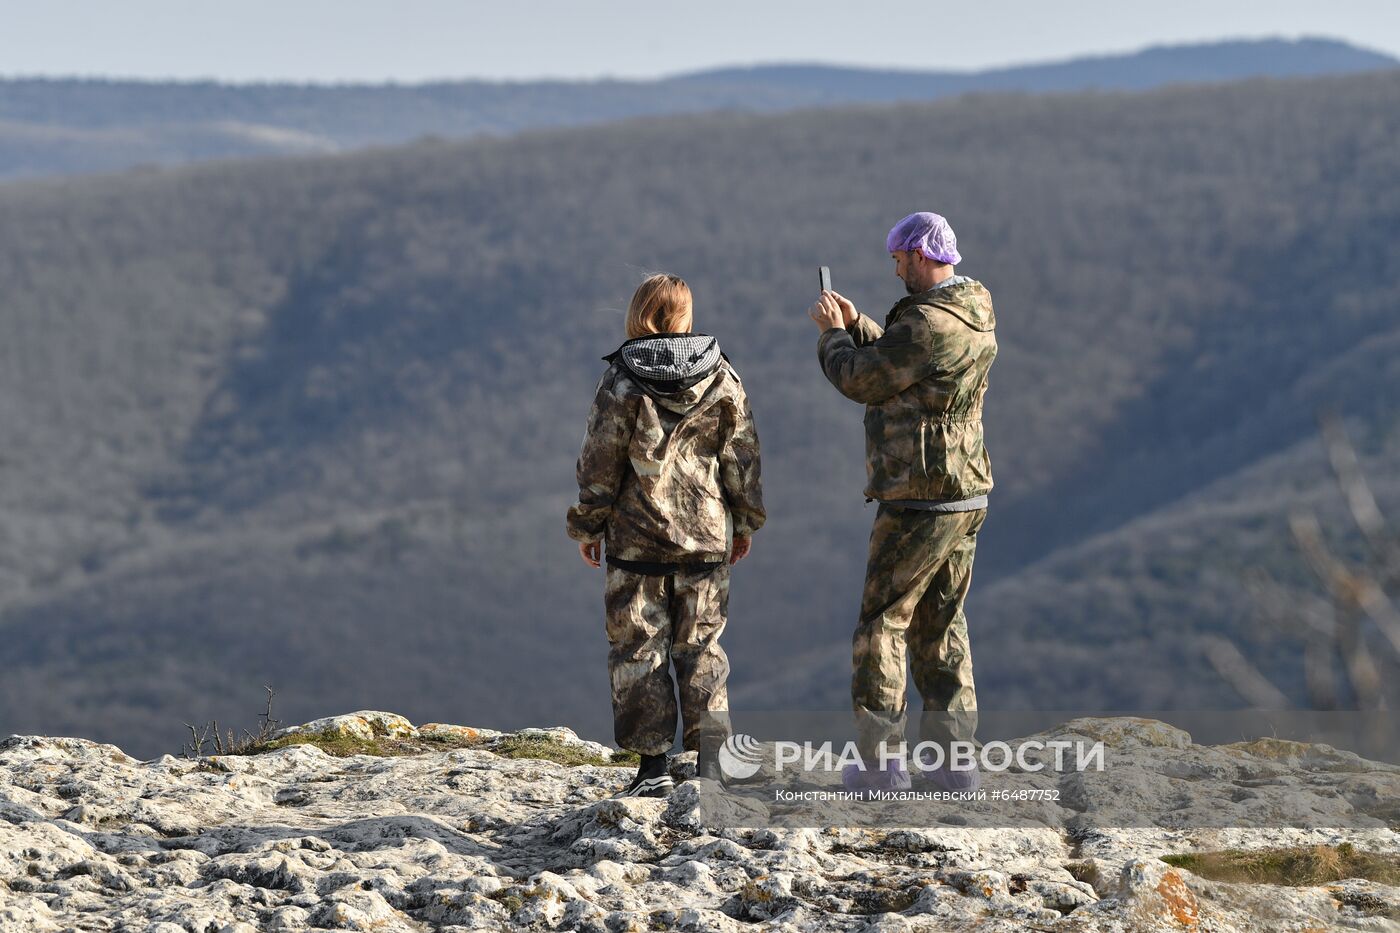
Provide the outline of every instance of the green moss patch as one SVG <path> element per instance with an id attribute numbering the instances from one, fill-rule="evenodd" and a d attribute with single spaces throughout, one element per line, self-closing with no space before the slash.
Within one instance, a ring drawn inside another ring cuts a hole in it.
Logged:
<path id="1" fill-rule="evenodd" d="M 609 761 L 591 755 L 579 748 L 541 738 L 525 738 L 507 737 L 500 740 L 489 750 L 503 757 L 515 759 L 541 759 L 569 766 L 636 766 L 639 762 L 638 756 L 633 753 L 621 753 Z"/>
<path id="2" fill-rule="evenodd" d="M 368 739 L 336 732 L 295 733 L 257 743 L 239 753 L 246 754 L 260 754 L 295 745 L 314 745 L 328 754 L 338 757 L 369 755 L 385 757 L 404 756 L 451 749 L 473 747 L 474 743 L 465 739 L 435 735 L 429 738 L 411 738 L 378 736 Z"/>
<path id="3" fill-rule="evenodd" d="M 1400 884 L 1400 856 L 1358 851 L 1349 842 L 1334 846 L 1325 845 L 1259 850 L 1228 850 L 1163 856 L 1161 860 L 1210 880 L 1302 886 L 1318 885 L 1352 878 L 1361 878 L 1390 885 Z"/>

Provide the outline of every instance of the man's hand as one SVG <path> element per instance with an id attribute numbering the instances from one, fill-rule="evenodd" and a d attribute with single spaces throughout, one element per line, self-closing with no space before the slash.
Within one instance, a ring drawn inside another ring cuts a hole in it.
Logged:
<path id="1" fill-rule="evenodd" d="M 583 560 L 594 568 L 600 568 L 601 552 L 601 541 L 595 541 L 591 542 L 579 542 L 579 550 Z"/>
<path id="2" fill-rule="evenodd" d="M 820 331 L 824 333 L 829 329 L 843 327 L 845 315 L 842 306 L 834 292 L 828 291 L 823 291 L 818 299 L 809 309 L 809 315 L 816 323 Z"/>
<path id="3" fill-rule="evenodd" d="M 840 307 L 842 314 L 842 326 L 848 327 L 855 322 L 859 315 L 859 313 L 851 301 L 835 291 L 828 292 L 836 301 Z"/>
<path id="4" fill-rule="evenodd" d="M 729 562 L 731 566 L 735 564 L 749 553 L 751 546 L 751 536 L 735 536 L 733 540 L 733 544 L 731 556 Z"/>

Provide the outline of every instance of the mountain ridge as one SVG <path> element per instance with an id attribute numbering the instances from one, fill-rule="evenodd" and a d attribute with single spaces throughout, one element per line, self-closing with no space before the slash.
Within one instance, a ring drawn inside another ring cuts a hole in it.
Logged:
<path id="1" fill-rule="evenodd" d="M 1142 51 L 972 72 L 908 71 L 783 65 L 709 70 L 649 80 L 505 82 L 469 81 L 410 84 L 246 84 L 50 78 L 0 78 L 0 179 L 119 170 L 137 165 L 325 152 L 407 142 L 427 135 L 454 138 L 509 134 L 544 126 L 579 126 L 643 116 L 729 110 L 764 113 L 841 104 L 926 100 L 973 92 L 1063 92 L 1097 87 L 1140 90 L 1174 83 L 1355 72 L 1396 67 L 1397 59 L 1334 40 L 1314 39 L 1236 41 L 1149 48 Z"/>

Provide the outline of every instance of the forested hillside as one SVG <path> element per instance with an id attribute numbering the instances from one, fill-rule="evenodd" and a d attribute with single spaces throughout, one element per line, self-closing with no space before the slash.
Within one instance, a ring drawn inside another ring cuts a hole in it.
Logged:
<path id="1" fill-rule="evenodd" d="M 889 224 L 914 208 L 942 211 L 958 230 L 966 273 L 986 282 L 997 304 L 1000 346 L 985 416 L 996 481 L 968 612 L 983 706 L 1216 707 L 1239 702 L 1200 658 L 1198 634 L 1230 633 L 1286 686 L 1298 665 L 1288 646 L 1255 629 L 1237 574 L 1262 564 L 1303 586 L 1305 575 L 1280 530 L 1289 503 L 1329 493 L 1313 438 L 1316 405 L 1340 406 L 1375 470 L 1396 462 L 1400 286 L 1400 75 L 1238 83 L 1136 94 L 993 97 L 773 116 L 705 115 L 324 157 L 190 167 L 156 174 L 19 183 L 0 190 L 0 403 L 10 439 L 0 461 L 1 732 L 79 733 L 152 754 L 179 746 L 185 720 L 251 721 L 270 683 L 288 721 L 348 708 L 391 708 L 419 721 L 571 724 L 608 734 L 600 574 L 585 567 L 562 530 L 583 421 L 605 355 L 621 341 L 621 311 L 642 270 L 669 269 L 693 284 L 698 328 L 716 334 L 745 379 L 762 441 L 770 521 L 735 574 L 728 634 L 736 703 L 845 706 L 850 642 L 872 510 L 862 504 L 861 408 L 838 397 L 815 366 L 816 330 L 805 316 L 819 262 L 832 266 L 837 287 L 878 320 L 902 292 L 882 243 Z"/>
<path id="2" fill-rule="evenodd" d="M 902 50 L 886 70 L 797 65 L 721 69 L 654 80 L 494 82 L 474 81 L 376 85 L 222 84 L 211 82 L 149 82 L 96 79 L 0 79 L 0 178 L 104 171 L 219 158 L 319 153 L 409 142 L 427 136 L 450 138 L 509 134 L 528 129 L 589 124 L 640 116 L 724 110 L 770 112 L 849 103 L 927 100 L 965 93 L 995 91 L 1045 92 L 1088 89 L 1123 90 L 1264 76 L 1277 77 L 1352 73 L 1397 67 L 1395 58 L 1327 39 L 1240 41 L 1150 48 L 1140 52 L 965 73 L 942 71 L 936 43 L 914 54 Z"/>

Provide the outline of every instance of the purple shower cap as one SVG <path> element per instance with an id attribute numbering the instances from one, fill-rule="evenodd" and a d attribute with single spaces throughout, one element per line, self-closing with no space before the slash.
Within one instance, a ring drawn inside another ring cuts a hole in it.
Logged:
<path id="1" fill-rule="evenodd" d="M 930 212 L 916 212 L 902 219 L 890 231 L 887 237 L 887 251 L 917 250 L 928 259 L 956 265 L 962 259 L 957 249 L 956 236 L 944 216 Z"/>

